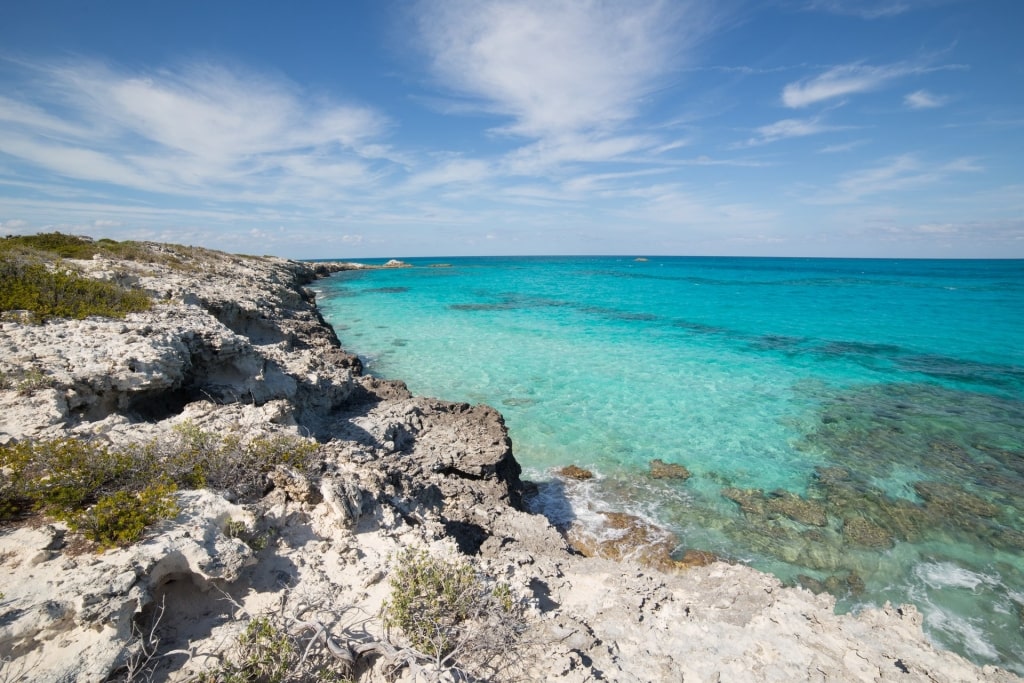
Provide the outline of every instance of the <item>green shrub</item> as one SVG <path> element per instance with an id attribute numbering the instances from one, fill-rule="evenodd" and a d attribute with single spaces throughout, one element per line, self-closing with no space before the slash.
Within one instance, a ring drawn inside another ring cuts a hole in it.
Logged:
<path id="1" fill-rule="evenodd" d="M 220 665 L 202 674 L 199 678 L 200 683 L 283 683 L 287 681 L 325 681 L 339 683 L 348 679 L 342 671 L 343 667 L 321 648 L 313 648 L 314 642 L 303 642 L 299 636 L 288 632 L 280 618 L 261 616 L 251 620 Z"/>
<path id="2" fill-rule="evenodd" d="M 0 372 L 0 390 L 16 389 L 21 395 L 27 396 L 32 395 L 36 390 L 53 385 L 53 380 L 37 367 L 26 369 L 18 369 L 8 373 Z"/>
<path id="3" fill-rule="evenodd" d="M 102 550 L 133 543 L 141 538 L 146 528 L 160 520 L 174 517 L 179 511 L 173 495 L 177 487 L 169 481 L 148 486 L 136 494 L 124 489 L 99 499 L 97 503 L 70 520 L 71 529 L 82 533 Z"/>
<path id="4" fill-rule="evenodd" d="M 26 440 L 0 446 L 0 522 L 39 512 L 64 521 L 103 548 L 130 543 L 141 537 L 146 527 L 160 519 L 177 515 L 172 495 L 175 490 L 209 487 L 232 492 L 238 499 L 253 499 L 262 495 L 267 485 L 267 474 L 278 464 L 287 464 L 309 476 L 319 466 L 317 443 L 296 437 L 279 435 L 244 442 L 237 434 L 217 435 L 185 422 L 170 439 L 113 449 L 95 441 L 72 438 Z M 270 541 L 269 535 L 246 532 L 244 538 L 254 549 L 264 549 Z"/>
<path id="5" fill-rule="evenodd" d="M 230 491 L 240 499 L 260 498 L 267 486 L 267 475 L 278 464 L 288 465 L 307 475 L 313 474 L 321 462 L 317 455 L 319 448 L 315 442 L 289 435 L 276 435 L 245 441 L 237 434 L 220 435 L 200 429 L 188 422 L 176 426 L 172 439 L 155 447 L 167 473 L 183 487 L 193 488 L 209 487 L 214 489 Z"/>
<path id="6" fill-rule="evenodd" d="M 10 519 L 34 512 L 40 512 L 69 523 L 71 529 L 80 531 L 102 549 L 130 543 L 140 538 L 146 527 L 158 520 L 178 514 L 172 495 L 177 486 L 159 472 L 146 451 L 112 450 L 99 443 L 72 438 L 29 440 L 0 446 L 0 519 Z"/>
<path id="7" fill-rule="evenodd" d="M 71 438 L 23 441 L 0 447 L 0 464 L 6 471 L 1 504 L 7 516 L 37 509 L 60 519 L 69 519 L 84 507 L 119 488 L 118 483 L 127 470 L 125 458 L 97 443 Z"/>
<path id="8" fill-rule="evenodd" d="M 399 629 L 419 657 L 439 667 L 475 672 L 474 676 L 483 676 L 488 669 L 493 670 L 497 660 L 507 661 L 513 654 L 515 644 L 525 627 L 523 617 L 506 584 L 492 585 L 477 575 L 472 566 L 464 560 L 447 561 L 435 558 L 425 551 L 407 549 L 394 558 L 394 568 L 389 581 L 392 595 L 382 605 L 382 619 L 386 630 Z"/>
<path id="9" fill-rule="evenodd" d="M 0 260 L 0 311 L 27 310 L 37 322 L 52 318 L 71 318 L 80 319 L 93 315 L 108 317 L 124 317 L 127 313 L 148 310 L 153 303 L 143 291 L 123 288 L 115 284 L 85 277 L 71 270 L 58 266 L 50 267 L 40 261 L 4 258 Z"/>

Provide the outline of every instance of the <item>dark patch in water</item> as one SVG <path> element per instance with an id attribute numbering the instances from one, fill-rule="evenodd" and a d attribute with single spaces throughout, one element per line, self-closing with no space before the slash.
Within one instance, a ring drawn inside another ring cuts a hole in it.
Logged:
<path id="1" fill-rule="evenodd" d="M 757 350 L 769 350 L 791 352 L 797 351 L 807 341 L 803 338 L 783 335 L 770 335 L 761 336 L 751 341 L 750 346 Z"/>
<path id="2" fill-rule="evenodd" d="M 535 405 L 537 403 L 536 399 L 525 397 L 509 397 L 501 401 L 503 405 L 513 407 L 523 407 Z"/>
<path id="3" fill-rule="evenodd" d="M 387 287 L 371 288 L 363 290 L 363 293 L 372 293 L 391 294 L 404 293 L 410 291 L 410 288 L 405 286 L 394 286 L 392 287 Z"/>
<path id="4" fill-rule="evenodd" d="M 877 356 L 892 356 L 901 352 L 901 347 L 896 345 L 855 341 L 829 341 L 816 348 L 816 352 L 828 355 L 845 356 L 854 355 Z"/>
<path id="5" fill-rule="evenodd" d="M 1024 383 L 1024 368 L 1008 365 L 992 364 L 937 355 L 908 355 L 897 360 L 902 370 L 922 373 L 937 378 L 998 387 L 1014 387 Z"/>
<path id="6" fill-rule="evenodd" d="M 706 334 L 731 334 L 727 328 L 684 320 L 674 320 L 672 323 L 673 326 L 699 333 Z"/>
<path id="7" fill-rule="evenodd" d="M 581 312 L 586 314 L 597 315 L 614 319 L 637 322 L 654 321 L 658 319 L 657 315 L 646 313 L 624 311 L 617 309 L 594 306 L 575 307 Z"/>
<path id="8" fill-rule="evenodd" d="M 449 305 L 449 309 L 459 311 L 495 311 L 512 310 L 519 307 L 509 302 L 501 303 L 484 303 L 462 304 L 453 304 Z"/>

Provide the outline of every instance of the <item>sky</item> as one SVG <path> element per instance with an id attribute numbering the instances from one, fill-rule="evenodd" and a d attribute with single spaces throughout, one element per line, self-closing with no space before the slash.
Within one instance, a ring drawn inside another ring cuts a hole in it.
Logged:
<path id="1" fill-rule="evenodd" d="M 167 241 L 246 253 L 305 258 L 566 254 L 707 255 L 939 258 L 1024 258 L 1024 1 L 1008 0 L 368 0 L 282 3 L 254 0 L 37 0 L 0 3 L 0 235 L 53 231 L 111 238 Z"/>

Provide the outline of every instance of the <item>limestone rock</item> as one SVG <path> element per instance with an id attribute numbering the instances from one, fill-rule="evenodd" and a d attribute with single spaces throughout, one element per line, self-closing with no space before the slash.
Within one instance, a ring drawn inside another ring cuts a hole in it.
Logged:
<path id="1" fill-rule="evenodd" d="M 691 474 L 685 466 L 674 463 L 667 463 L 659 459 L 654 459 L 649 464 L 651 477 L 657 479 L 673 479 L 685 481 L 690 478 Z"/>
<path id="2" fill-rule="evenodd" d="M 576 465 L 571 465 L 558 469 L 558 475 L 568 478 L 581 481 L 590 479 L 594 476 L 592 472 Z"/>

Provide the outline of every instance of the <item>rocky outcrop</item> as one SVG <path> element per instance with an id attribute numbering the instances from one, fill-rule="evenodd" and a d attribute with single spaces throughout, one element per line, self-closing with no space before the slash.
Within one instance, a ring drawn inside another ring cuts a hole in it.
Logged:
<path id="1" fill-rule="evenodd" d="M 375 618 L 387 594 L 392 558 L 409 545 L 471 558 L 479 570 L 507 584 L 514 599 L 528 610 L 530 630 L 511 676 L 531 680 L 904 680 L 908 681 L 1017 680 L 1005 671 L 980 668 L 929 645 L 913 607 L 868 610 L 857 616 L 836 616 L 831 597 L 783 587 L 772 577 L 695 552 L 674 560 L 676 540 L 640 519 L 605 513 L 601 527 L 577 527 L 572 533 L 591 558 L 574 551 L 548 520 L 523 510 L 524 487 L 502 417 L 495 409 L 412 396 L 402 383 L 363 376 L 360 360 L 342 349 L 305 285 L 353 264 L 310 263 L 203 253 L 184 260 L 184 267 L 99 259 L 75 264 L 88 275 L 144 287 L 158 302 L 152 310 L 118 319 L 53 320 L 37 327 L 10 319 L 0 322 L 0 373 L 29 379 L 0 390 L 0 441 L 71 435 L 123 444 L 150 442 L 186 427 L 248 439 L 284 433 L 317 441 L 319 468 L 307 473 L 281 463 L 267 474 L 263 498 L 243 505 L 210 490 L 178 493 L 179 517 L 159 524 L 134 546 L 96 554 L 60 524 L 43 521 L 0 528 L 0 563 L 5 575 L 0 602 L 0 680 L 99 681 L 145 675 L 155 680 L 187 680 L 212 665 L 253 614 L 284 614 L 354 634 L 353 638 L 384 638 Z M 817 524 L 822 513 L 811 501 L 737 489 L 730 497 L 747 510 Z M 413 679 L 409 669 L 390 670 L 380 657 L 357 671 L 360 680 Z M 863 543 L 877 543 L 873 529 L 851 522 L 843 528 Z M 686 479 L 683 469 L 660 462 L 651 474 Z M 923 492 L 938 504 L 953 494 L 933 487 Z M 647 553 L 663 571 L 636 563 Z"/>

